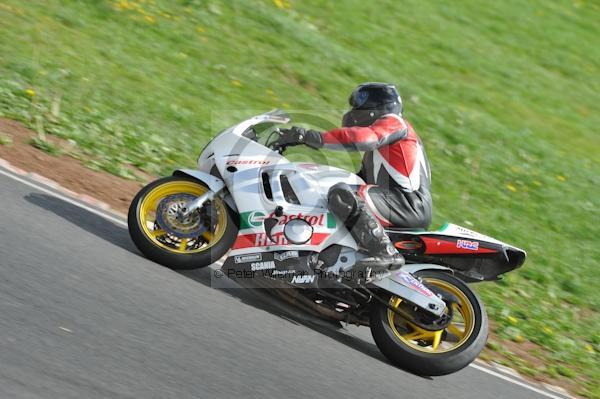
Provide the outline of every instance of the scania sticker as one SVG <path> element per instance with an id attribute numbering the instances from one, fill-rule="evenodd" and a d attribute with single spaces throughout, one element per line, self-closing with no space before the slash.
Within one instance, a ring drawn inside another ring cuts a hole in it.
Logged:
<path id="1" fill-rule="evenodd" d="M 275 269 L 275 265 L 274 261 L 267 261 L 263 262 L 259 262 L 251 263 L 251 270 L 253 271 L 266 270 L 271 269 Z"/>
<path id="2" fill-rule="evenodd" d="M 459 241 L 458 239 L 455 247 L 469 250 L 476 251 L 479 249 L 479 242 L 459 239 Z"/>
<path id="3" fill-rule="evenodd" d="M 236 264 L 240 263 L 244 263 L 260 261 L 262 260 L 262 254 L 259 253 L 255 254 L 235 255 L 234 260 Z"/>
<path id="4" fill-rule="evenodd" d="M 304 284 L 313 283 L 315 279 L 315 275 L 295 275 L 291 281 L 291 283 Z"/>
<path id="5" fill-rule="evenodd" d="M 291 251 L 287 251 L 280 253 L 275 253 L 274 255 L 274 259 L 278 261 L 283 261 L 290 258 L 297 258 L 299 255 L 298 251 L 290 250 Z"/>

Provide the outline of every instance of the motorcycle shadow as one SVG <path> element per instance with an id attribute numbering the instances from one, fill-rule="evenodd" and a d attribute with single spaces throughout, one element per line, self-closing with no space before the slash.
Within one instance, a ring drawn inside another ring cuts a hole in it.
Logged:
<path id="1" fill-rule="evenodd" d="M 51 195 L 36 193 L 30 193 L 24 197 L 24 200 L 56 215 L 94 235 L 110 243 L 134 254 L 138 256 L 143 256 L 137 249 L 131 240 L 128 233 L 127 228 L 110 221 L 103 217 Z"/>
<path id="2" fill-rule="evenodd" d="M 225 293 L 245 304 L 274 315 L 294 324 L 304 326 L 333 339 L 359 352 L 388 364 L 387 360 L 380 352 L 374 343 L 361 338 L 354 335 L 359 327 L 364 332 L 368 332 L 367 328 L 343 324 L 336 320 L 323 319 L 312 314 L 299 307 L 289 304 L 267 289 L 243 287 L 225 276 L 220 276 L 217 284 L 215 284 L 215 269 L 208 267 L 202 269 L 179 271 L 177 273 L 202 284 Z"/>

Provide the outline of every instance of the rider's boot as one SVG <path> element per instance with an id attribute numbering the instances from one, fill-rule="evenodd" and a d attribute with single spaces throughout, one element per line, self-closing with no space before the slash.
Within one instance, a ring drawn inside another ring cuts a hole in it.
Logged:
<path id="1" fill-rule="evenodd" d="M 386 270 L 394 270 L 400 268 L 404 263 L 404 258 L 396 249 L 385 232 L 383 226 L 365 209 L 362 203 L 357 210 L 359 213 L 353 221 L 354 225 L 350 230 L 352 235 L 360 246 L 364 247 L 368 252 L 370 256 L 359 260 L 354 266 L 354 270 L 360 272 L 369 269 L 373 272 L 380 272 Z"/>
<path id="2" fill-rule="evenodd" d="M 398 253 L 385 232 L 383 226 L 366 210 L 363 202 L 348 185 L 341 183 L 332 187 L 328 195 L 329 205 L 332 212 L 342 219 L 353 237 L 359 245 L 368 251 L 370 256 L 359 260 L 352 269 L 358 273 L 365 272 L 376 273 L 387 270 L 394 270 L 404 265 L 404 257 Z"/>

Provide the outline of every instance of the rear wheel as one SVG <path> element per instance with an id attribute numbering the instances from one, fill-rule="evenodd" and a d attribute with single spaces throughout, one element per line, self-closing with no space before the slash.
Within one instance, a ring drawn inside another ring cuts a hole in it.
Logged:
<path id="1" fill-rule="evenodd" d="M 370 323 L 373 338 L 381 351 L 390 361 L 402 368 L 421 375 L 441 375 L 453 373 L 465 367 L 475 359 L 484 347 L 488 336 L 488 319 L 481 302 L 471 289 L 459 279 L 447 273 L 429 270 L 415 273 L 429 287 L 436 292 L 455 300 L 448 311 L 452 316 L 451 323 L 441 330 L 431 331 L 424 329 L 405 319 L 381 303 L 375 304 L 372 309 Z M 395 308 L 403 301 L 399 297 L 391 296 L 388 303 Z"/>
<path id="2" fill-rule="evenodd" d="M 181 218 L 179 214 L 182 207 L 188 202 L 209 191 L 208 187 L 196 179 L 179 176 L 170 176 L 153 182 L 144 187 L 136 196 L 130 205 L 128 217 L 128 225 L 131 238 L 143 254 L 151 260 L 173 269 L 193 269 L 207 266 L 219 259 L 230 249 L 237 235 L 237 228 L 235 214 L 218 196 L 206 202 L 200 210 L 185 218 Z"/>

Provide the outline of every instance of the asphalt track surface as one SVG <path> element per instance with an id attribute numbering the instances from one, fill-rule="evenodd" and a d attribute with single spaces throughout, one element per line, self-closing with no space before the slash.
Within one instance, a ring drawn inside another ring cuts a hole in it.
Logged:
<path id="1" fill-rule="evenodd" d="M 183 273 L 172 271 L 144 259 L 133 245 L 121 220 L 111 220 L 55 196 L 50 192 L 10 178 L 0 170 L 0 398 L 332 398 L 488 398 L 535 399 L 559 396 L 514 381 L 476 365 L 449 376 L 430 378 L 419 377 L 390 365 L 374 344 L 366 327 L 338 328 L 277 303 L 263 292 L 236 288 L 234 283 L 223 282 L 229 289 L 215 289 L 211 283 L 213 270 L 209 268 Z"/>

